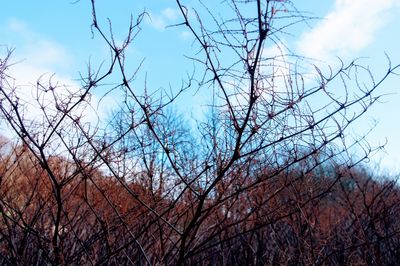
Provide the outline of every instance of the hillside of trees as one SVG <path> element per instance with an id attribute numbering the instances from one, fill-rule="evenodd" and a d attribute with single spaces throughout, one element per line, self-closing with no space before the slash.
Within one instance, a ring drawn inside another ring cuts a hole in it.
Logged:
<path id="1" fill-rule="evenodd" d="M 400 257 L 400 205 L 400 190 L 395 181 L 378 179 L 365 169 L 360 168 L 322 167 L 308 168 L 297 166 L 282 172 L 261 162 L 259 169 L 251 173 L 239 170 L 230 173 L 216 188 L 204 204 L 202 222 L 196 227 L 197 235 L 189 239 L 185 255 L 185 265 L 308 265 L 312 264 L 343 265 L 392 265 L 397 263 Z M 53 261 L 53 230 L 58 226 L 58 247 L 63 264 L 109 264 L 113 265 L 130 264 L 140 265 L 151 264 L 176 264 L 182 228 L 186 227 L 196 210 L 196 194 L 186 190 L 183 195 L 173 195 L 157 188 L 150 188 L 140 177 L 121 183 L 85 162 L 77 164 L 59 156 L 50 157 L 47 164 L 62 185 L 62 207 L 60 223 L 56 225 L 57 204 L 51 184 L 42 165 L 23 144 L 1 151 L 0 172 L 0 263 L 12 265 L 41 265 Z M 138 177 L 150 176 L 151 172 L 137 172 Z"/>

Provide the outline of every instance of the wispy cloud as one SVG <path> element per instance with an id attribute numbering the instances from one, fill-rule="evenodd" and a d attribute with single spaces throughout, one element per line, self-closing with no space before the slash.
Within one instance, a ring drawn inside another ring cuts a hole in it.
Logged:
<path id="1" fill-rule="evenodd" d="M 166 29 L 165 28 L 169 25 L 174 23 L 178 20 L 179 16 L 179 10 L 172 8 L 165 8 L 165 9 L 161 11 L 162 12 L 158 14 L 151 12 L 149 12 L 149 17 L 146 22 L 154 28 L 161 31 Z"/>
<path id="2" fill-rule="evenodd" d="M 25 113 L 25 117 L 31 120 L 40 120 L 43 114 L 37 103 L 38 98 L 49 107 L 46 112 L 50 112 L 54 111 L 54 97 L 51 92 L 38 94 L 37 87 L 38 81 L 42 82 L 44 86 L 49 85 L 56 86 L 55 93 L 62 97 L 67 97 L 71 93 L 77 93 L 80 89 L 80 84 L 70 76 L 70 71 L 71 65 L 74 60 L 73 56 L 66 46 L 49 38 L 45 37 L 31 29 L 22 21 L 12 19 L 7 24 L 2 26 L 1 30 L 13 35 L 15 41 L 10 45 L 14 49 L 11 59 L 12 64 L 7 73 L 10 77 L 9 84 L 14 87 L 20 101 L 24 105 Z M 82 109 L 76 113 L 83 113 L 85 122 L 96 122 L 98 117 L 95 112 Z M 99 100 L 94 94 L 90 99 L 92 106 L 97 107 Z M 107 110 L 99 110 L 99 117 L 109 111 Z M 0 57 L 5 56 L 6 49 L 0 50 Z M 104 100 L 110 102 L 110 98 Z M 111 103 L 107 106 L 113 106 Z"/>
<path id="3" fill-rule="evenodd" d="M 174 21 L 178 19 L 180 14 L 179 10 L 174 8 L 167 8 L 162 11 L 162 15 L 167 19 L 171 21 Z"/>
<path id="4" fill-rule="evenodd" d="M 326 61 L 330 61 L 336 56 L 345 57 L 353 54 L 368 46 L 374 39 L 379 30 L 386 25 L 395 14 L 399 15 L 400 9 L 400 1 L 396 0 L 336 0 L 332 11 L 327 14 L 323 21 L 318 24 L 310 31 L 303 34 L 300 39 L 297 45 L 298 51 L 303 55 L 312 58 Z"/>
<path id="5" fill-rule="evenodd" d="M 3 27 L 6 33 L 14 35 L 15 42 L 11 43 L 11 48 L 14 48 L 12 56 L 13 65 L 10 69 L 9 75 L 13 77 L 16 86 L 33 86 L 39 78 L 45 74 L 52 75 L 58 71 L 55 70 L 62 68 L 67 68 L 73 60 L 72 56 L 68 51 L 68 49 L 61 44 L 48 38 L 44 37 L 30 29 L 23 21 L 12 19 Z M 56 74 L 53 78 L 63 84 L 70 85 L 73 83 L 64 70 L 64 74 Z"/>
<path id="6" fill-rule="evenodd" d="M 7 34 L 13 35 L 17 42 L 12 44 L 15 48 L 14 56 L 20 60 L 24 60 L 26 64 L 34 65 L 35 69 L 44 69 L 53 70 L 57 68 L 68 68 L 73 62 L 73 57 L 63 45 L 51 39 L 44 37 L 32 30 L 22 21 L 15 19 L 10 19 L 4 28 Z"/>

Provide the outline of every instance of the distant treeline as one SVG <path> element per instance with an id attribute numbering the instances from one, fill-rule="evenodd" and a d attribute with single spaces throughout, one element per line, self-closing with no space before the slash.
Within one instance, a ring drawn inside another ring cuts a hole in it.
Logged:
<path id="1" fill-rule="evenodd" d="M 255 176 L 240 172 L 232 173 L 215 189 L 203 208 L 202 224 L 197 227 L 196 237 L 187 240 L 185 265 L 395 265 L 400 259 L 400 190 L 395 181 L 377 179 L 371 172 L 361 168 L 345 169 L 320 166 L 306 173 L 300 168 L 275 173 L 266 166 Z M 58 180 L 64 184 L 61 193 L 62 206 L 60 223 L 58 227 L 60 252 L 63 263 L 81 265 L 99 264 L 116 265 L 175 264 L 182 235 L 180 231 L 190 222 L 198 203 L 197 196 L 188 189 L 177 199 L 136 180 L 120 182 L 106 175 L 99 170 L 69 161 L 61 157 L 52 157 L 47 166 L 41 165 L 24 145 L 2 150 L 0 165 L 0 259 L 1 265 L 44 265 L 52 262 L 54 223 L 58 205 L 47 172 L 42 168 L 50 167 Z M 142 171 L 141 175 L 151 175 Z"/>

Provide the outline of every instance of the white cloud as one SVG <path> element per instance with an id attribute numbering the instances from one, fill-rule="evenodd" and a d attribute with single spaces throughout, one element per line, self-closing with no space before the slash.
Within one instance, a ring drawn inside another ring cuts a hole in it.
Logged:
<path id="1" fill-rule="evenodd" d="M 162 15 L 157 15 L 153 13 L 149 12 L 148 11 L 149 17 L 146 21 L 149 25 L 156 29 L 161 31 L 165 29 L 167 25 L 167 23 L 165 19 Z"/>
<path id="2" fill-rule="evenodd" d="M 27 36 L 29 31 L 27 29 L 27 25 L 23 22 L 19 20 L 15 19 L 10 19 L 7 24 L 7 28 L 11 31 L 17 33 L 18 33 L 25 36 L 25 37 Z"/>
<path id="3" fill-rule="evenodd" d="M 285 41 L 281 40 L 273 45 L 265 48 L 262 53 L 262 58 L 266 59 L 262 64 L 260 70 L 261 74 L 265 77 L 261 80 L 265 80 L 266 84 L 264 84 L 267 90 L 272 90 L 275 92 L 284 93 L 291 89 L 287 86 L 289 86 L 289 81 L 291 77 L 291 72 L 290 65 L 294 62 L 290 62 L 290 58 L 286 49 Z"/>
<path id="4" fill-rule="evenodd" d="M 9 21 L 5 27 L 5 31 L 13 35 L 14 39 L 18 39 L 18 42 L 12 44 L 15 48 L 10 61 L 11 65 L 6 73 L 11 77 L 7 80 L 10 85 L 10 94 L 12 89 L 15 88 L 15 93 L 19 100 L 20 104 L 24 106 L 25 119 L 40 121 L 43 116 L 43 111 L 40 109 L 36 100 L 38 96 L 37 92 L 37 81 L 40 79 L 44 86 L 48 85 L 50 80 L 52 85 L 56 86 L 55 93 L 61 97 L 65 97 L 80 90 L 80 84 L 71 77 L 68 73 L 74 60 L 72 55 L 65 46 L 51 39 L 44 37 L 33 31 L 23 22 L 14 19 Z M 51 92 L 41 92 L 40 96 L 41 102 L 47 105 L 45 112 L 48 114 L 55 114 L 56 110 L 55 105 L 54 98 Z M 76 115 L 82 113 L 84 122 L 96 123 L 98 119 L 96 112 L 87 108 L 86 109 L 78 108 L 75 112 Z M 91 95 L 91 103 L 94 109 L 97 107 L 99 100 L 95 95 Z M 100 117 L 108 112 L 105 107 L 97 112 Z M 0 58 L 4 58 L 6 50 L 2 49 L 0 52 Z M 108 108 L 113 105 L 109 99 L 105 99 Z M 8 131 L 1 134 L 10 134 Z"/>
<path id="5" fill-rule="evenodd" d="M 174 21 L 178 19 L 180 14 L 181 13 L 177 10 L 179 9 L 167 8 L 163 10 L 162 13 L 165 18 L 171 21 Z"/>
<path id="6" fill-rule="evenodd" d="M 156 14 L 151 12 L 147 12 L 149 13 L 149 18 L 145 21 L 154 28 L 161 31 L 164 30 L 167 26 L 175 23 L 179 17 L 180 12 L 176 9 L 170 8 L 164 8 L 166 9 L 162 10 L 161 14 Z"/>
<path id="7" fill-rule="evenodd" d="M 298 44 L 298 50 L 303 56 L 326 61 L 331 61 L 336 56 L 345 57 L 353 54 L 368 46 L 374 39 L 378 31 L 389 22 L 391 17 L 393 17 L 395 13 L 400 11 L 400 1 L 396 0 L 336 0 L 333 10 L 318 24 L 310 31 L 302 35 Z"/>
<path id="8" fill-rule="evenodd" d="M 11 86 L 15 88 L 14 93 L 19 99 L 20 104 L 24 107 L 24 117 L 30 120 L 41 121 L 43 117 L 43 111 L 39 106 L 38 101 L 46 106 L 44 112 L 48 115 L 55 115 L 57 111 L 56 112 L 54 97 L 51 91 L 38 91 L 37 86 L 38 80 L 47 90 L 51 86 L 55 87 L 55 93 L 59 99 L 67 99 L 73 93 L 77 93 L 80 89 L 80 85 L 67 75 L 60 74 L 56 74 L 49 68 L 43 67 L 39 64 L 35 64 L 35 61 L 31 60 L 26 60 L 10 67 L 8 74 L 11 78 L 9 80 Z M 77 108 L 73 114 L 77 115 L 83 114 L 83 122 L 96 122 L 98 118 L 95 111 L 86 108 Z M 92 106 L 96 107 L 95 105 L 98 101 L 97 97 L 91 94 L 90 99 Z"/>
<path id="9" fill-rule="evenodd" d="M 21 60 L 30 65 L 36 65 L 34 67 L 55 69 L 56 68 L 67 68 L 72 65 L 73 59 L 71 55 L 63 45 L 58 43 L 30 30 L 28 26 L 22 21 L 15 19 L 10 19 L 5 27 L 7 34 L 17 36 L 20 41 L 16 44 L 11 45 L 15 45 L 14 58 Z"/>
<path id="10" fill-rule="evenodd" d="M 39 40 L 31 46 L 26 50 L 27 54 L 26 53 L 27 60 L 31 61 L 42 66 L 49 67 L 61 66 L 62 67 L 68 67 L 72 62 L 71 53 L 70 55 L 64 46 L 55 42 L 48 40 Z"/>
<path id="11" fill-rule="evenodd" d="M 179 35 L 181 39 L 186 40 L 188 40 L 193 37 L 192 33 L 186 30 L 182 31 L 181 31 Z"/>

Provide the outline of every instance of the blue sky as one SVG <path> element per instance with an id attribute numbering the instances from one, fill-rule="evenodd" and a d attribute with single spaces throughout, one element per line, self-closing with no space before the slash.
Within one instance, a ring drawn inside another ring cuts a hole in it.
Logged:
<path id="1" fill-rule="evenodd" d="M 74 4 L 67 0 L 20 1 L 3 1 L 0 13 L 0 44 L 15 48 L 13 62 L 20 62 L 12 68 L 11 73 L 16 79 L 16 83 L 27 88 L 43 73 L 56 73 L 56 78 L 61 82 L 74 86 L 79 85 L 79 71 L 84 72 L 89 61 L 96 65 L 109 55 L 107 48 L 96 35 L 92 38 L 90 27 L 91 19 L 90 1 L 82 0 Z M 363 57 L 362 62 L 370 67 L 378 76 L 386 71 L 385 51 L 391 58 L 393 63 L 400 64 L 400 0 L 295 0 L 298 9 L 322 18 L 312 21 L 307 25 L 297 26 L 292 36 L 285 37 L 282 41 L 292 49 L 302 55 L 322 60 L 316 63 L 322 66 L 327 64 L 338 65 L 337 55 L 347 62 L 356 57 Z M 142 31 L 128 52 L 133 69 L 144 57 L 145 61 L 139 79 L 143 81 L 145 74 L 151 86 L 156 87 L 179 86 L 188 73 L 193 72 L 193 63 L 182 55 L 192 53 L 192 38 L 185 28 L 166 28 L 167 25 L 181 22 L 174 0 L 152 0 L 132 1 L 124 0 L 112 1 L 98 0 L 98 14 L 103 25 L 107 27 L 107 22 L 104 18 L 109 17 L 113 22 L 116 39 L 123 37 L 128 25 L 130 14 L 145 10 L 149 13 L 142 25 Z M 389 79 L 379 91 L 389 95 L 383 98 L 384 103 L 373 107 L 367 115 L 357 125 L 354 131 L 367 130 L 376 120 L 378 124 L 369 137 L 370 144 L 382 144 L 387 139 L 386 153 L 381 153 L 373 158 L 373 162 L 380 162 L 381 167 L 400 171 L 400 125 L 398 117 L 400 116 L 400 77 Z M 118 104 L 114 98 L 110 97 L 104 100 L 106 106 L 99 111 L 102 116 L 110 112 L 109 107 Z M 201 101 L 202 95 L 184 94 L 184 100 Z M 204 1 L 212 9 L 216 2 L 209 0 Z M 190 109 L 195 118 L 199 109 Z M 191 4 L 190 0 L 185 3 Z"/>

